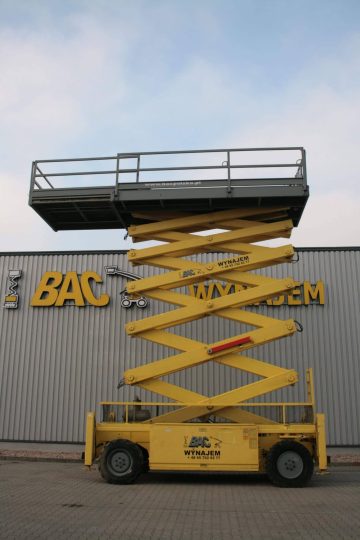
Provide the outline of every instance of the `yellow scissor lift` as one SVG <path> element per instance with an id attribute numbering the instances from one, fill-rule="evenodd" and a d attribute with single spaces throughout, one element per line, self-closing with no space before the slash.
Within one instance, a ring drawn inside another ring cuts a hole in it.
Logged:
<path id="1" fill-rule="evenodd" d="M 307 400 L 303 402 L 278 402 L 254 401 L 266 394 L 295 384 L 299 380 L 296 371 L 273 365 L 249 355 L 250 350 L 278 339 L 291 336 L 300 328 L 294 319 L 280 320 L 244 308 L 293 290 L 296 284 L 292 278 L 276 279 L 252 271 L 293 260 L 294 250 L 290 244 L 279 247 L 261 246 L 259 242 L 276 238 L 289 238 L 292 233 L 294 209 L 288 206 L 226 204 L 222 210 L 191 211 L 192 202 L 188 201 L 190 211 L 141 209 L 134 209 L 129 219 L 138 224 L 127 227 L 134 242 L 157 241 L 162 243 L 137 250 L 131 249 L 128 254 L 129 261 L 135 265 L 150 265 L 162 271 L 150 277 L 126 283 L 127 294 L 138 297 L 145 297 L 177 307 L 160 314 L 133 321 L 125 325 L 128 336 L 141 338 L 176 351 L 173 355 L 126 370 L 118 386 L 129 385 L 160 395 L 165 401 L 102 402 L 103 421 L 96 422 L 95 413 L 88 413 L 86 431 L 85 465 L 89 466 L 98 459 L 101 474 L 106 481 L 113 483 L 129 483 L 148 470 L 175 471 L 265 471 L 275 485 L 299 487 L 306 485 L 312 476 L 315 462 L 321 472 L 327 468 L 324 415 L 315 412 L 312 370 L 306 372 Z M 170 382 L 169 375 L 211 362 L 250 374 L 252 382 L 214 396 L 203 395 Z M 236 324 L 238 331 L 233 337 L 209 343 L 194 340 L 177 333 L 176 327 L 206 317 L 221 317 Z M 198 298 L 190 294 L 189 286 L 214 280 L 222 280 L 234 288 L 230 294 L 209 300 Z M 198 262 L 200 253 L 207 262 Z"/>

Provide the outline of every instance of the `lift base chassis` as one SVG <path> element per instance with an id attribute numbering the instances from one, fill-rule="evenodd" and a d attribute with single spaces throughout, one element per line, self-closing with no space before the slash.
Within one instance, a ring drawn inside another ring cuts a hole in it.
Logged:
<path id="1" fill-rule="evenodd" d="M 266 459 L 270 449 L 280 441 L 295 441 L 303 445 L 318 464 L 321 471 L 326 470 L 327 462 L 325 439 L 324 414 L 317 413 L 315 424 L 278 424 L 270 425 L 215 423 L 195 423 L 181 424 L 167 423 L 161 424 L 106 422 L 96 423 L 94 413 L 88 413 L 86 435 L 85 465 L 92 465 L 94 457 L 99 457 L 110 440 L 127 440 L 141 447 L 148 462 L 149 469 L 153 471 L 229 471 L 240 472 L 244 471 L 263 472 L 267 470 Z M 119 402 L 117 405 L 126 405 Z"/>

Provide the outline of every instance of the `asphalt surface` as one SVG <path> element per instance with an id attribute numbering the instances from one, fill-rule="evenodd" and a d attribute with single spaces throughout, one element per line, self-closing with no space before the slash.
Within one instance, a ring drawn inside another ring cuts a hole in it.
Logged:
<path id="1" fill-rule="evenodd" d="M 0 539 L 70 539 L 75 538 L 136 540 L 159 539 L 174 540 L 271 539 L 360 538 L 360 467 L 336 467 L 327 475 L 315 475 L 309 487 L 300 489 L 284 489 L 273 487 L 263 475 L 239 475 L 221 474 L 215 475 L 151 473 L 141 477 L 136 484 L 125 486 L 105 484 L 96 469 L 88 471 L 80 463 L 12 461 L 0 461 Z"/>

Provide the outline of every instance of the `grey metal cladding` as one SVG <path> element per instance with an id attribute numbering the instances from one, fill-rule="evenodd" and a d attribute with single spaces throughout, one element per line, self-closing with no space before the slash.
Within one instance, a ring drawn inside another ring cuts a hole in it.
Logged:
<path id="1" fill-rule="evenodd" d="M 145 266 L 132 269 L 124 253 L 116 252 L 65 254 L 0 254 L 0 439 L 13 440 L 78 442 L 84 440 L 84 427 L 86 411 L 94 409 L 99 401 L 131 399 L 137 394 L 146 399 L 161 399 L 128 386 L 117 391 L 116 386 L 125 369 L 165 356 L 174 352 L 142 340 L 125 336 L 124 327 L 125 322 L 169 309 L 168 305 L 153 301 L 145 311 L 135 308 L 127 310 L 120 307 L 120 297 L 125 281 L 121 276 L 106 276 L 103 267 L 115 265 L 124 270 L 148 277 L 154 270 Z M 359 360 L 360 340 L 360 249 L 328 249 L 299 251 L 299 263 L 268 268 L 265 273 L 278 277 L 292 276 L 300 281 L 307 280 L 313 283 L 321 279 L 325 284 L 325 305 L 269 307 L 263 306 L 250 308 L 280 318 L 295 318 L 303 324 L 305 332 L 250 351 L 254 356 L 283 366 L 293 367 L 300 372 L 300 384 L 273 394 L 265 399 L 304 399 L 303 376 L 307 367 L 314 367 L 318 410 L 326 413 L 329 445 L 360 445 L 360 424 L 358 419 L 360 378 Z M 30 300 L 44 272 L 54 270 L 64 273 L 72 270 L 80 274 L 87 270 L 95 270 L 104 279 L 98 290 L 110 294 L 110 304 L 102 308 L 92 306 L 80 307 L 71 306 L 42 308 L 30 307 Z M 233 388 L 252 378 L 219 365 L 209 364 L 169 376 L 170 380 L 194 390 L 210 395 Z M 217 317 L 210 317 L 173 330 L 207 343 L 236 333 L 236 324 Z M 22 269 L 22 277 L 18 280 L 19 309 L 6 309 L 2 307 L 7 288 L 7 278 L 9 269 Z M 204 262 L 218 255 L 201 255 Z"/>

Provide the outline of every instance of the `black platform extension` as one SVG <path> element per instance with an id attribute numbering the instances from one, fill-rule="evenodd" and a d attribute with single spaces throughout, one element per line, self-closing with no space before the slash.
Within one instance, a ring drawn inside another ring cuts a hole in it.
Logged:
<path id="1" fill-rule="evenodd" d="M 34 161 L 32 167 L 29 205 L 55 230 L 124 229 L 133 224 L 145 223 L 149 214 L 164 216 L 168 213 L 181 212 L 201 213 L 231 208 L 252 207 L 268 208 L 273 207 L 287 208 L 287 214 L 297 226 L 309 195 L 306 174 L 306 163 L 305 150 L 300 147 L 262 148 L 199 150 L 163 152 L 122 153 L 109 157 L 86 158 Z M 111 165 L 104 169 L 104 163 Z"/>

